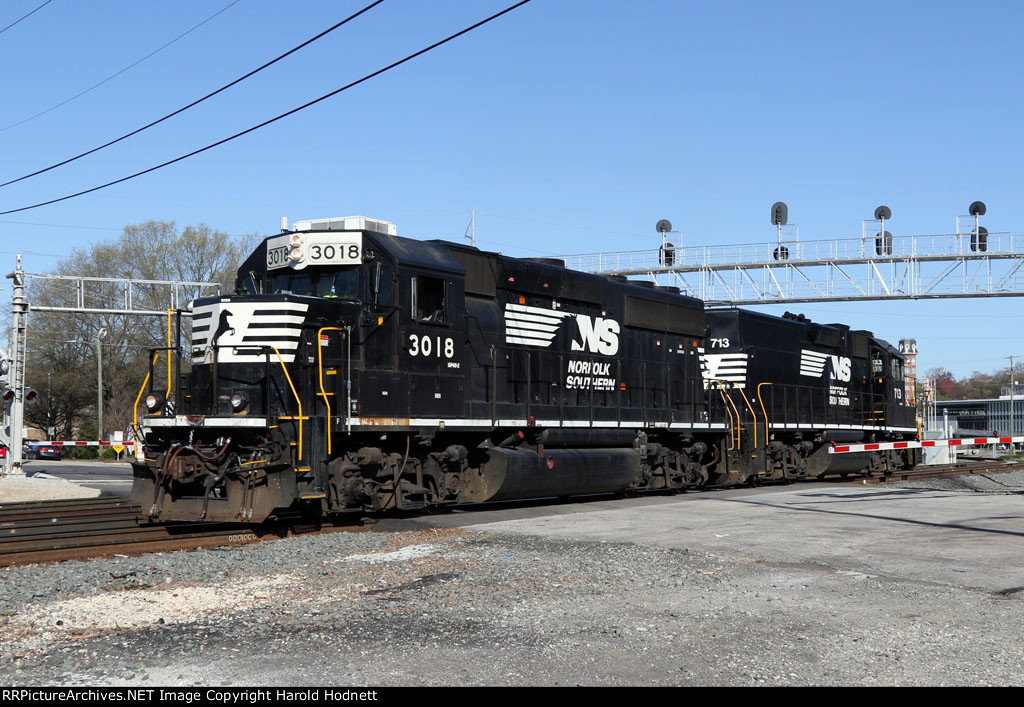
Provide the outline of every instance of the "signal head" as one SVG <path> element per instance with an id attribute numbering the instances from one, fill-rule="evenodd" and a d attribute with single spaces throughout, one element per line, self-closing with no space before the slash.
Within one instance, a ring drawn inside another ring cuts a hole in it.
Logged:
<path id="1" fill-rule="evenodd" d="M 772 225 L 786 225 L 788 220 L 788 208 L 786 204 L 780 201 L 773 204 L 771 208 L 771 221 Z"/>

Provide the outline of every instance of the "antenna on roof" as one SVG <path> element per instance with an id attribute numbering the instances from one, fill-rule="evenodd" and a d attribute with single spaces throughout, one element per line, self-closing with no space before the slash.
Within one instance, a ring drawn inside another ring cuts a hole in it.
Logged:
<path id="1" fill-rule="evenodd" d="M 484 212 L 478 212 L 474 210 L 467 211 L 462 211 L 461 213 L 471 213 L 471 220 L 465 231 L 464 236 L 467 240 L 470 240 L 472 246 L 476 248 L 476 237 L 475 218 L 477 214 L 484 215 L 489 215 Z"/>

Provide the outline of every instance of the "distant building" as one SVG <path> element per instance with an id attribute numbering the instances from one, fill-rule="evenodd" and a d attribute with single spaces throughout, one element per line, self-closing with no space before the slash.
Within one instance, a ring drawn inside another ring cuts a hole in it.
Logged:
<path id="1" fill-rule="evenodd" d="M 936 404 L 937 412 L 940 416 L 946 409 L 950 418 L 956 418 L 959 436 L 973 436 L 990 435 L 994 432 L 998 432 L 999 436 L 1024 436 L 1024 387 L 1016 386 L 1012 399 L 1013 407 L 1012 421 L 1014 430 L 1011 430 L 1011 398 L 1009 386 L 1003 389 L 999 398 L 971 400 L 955 400 L 941 401 Z"/>

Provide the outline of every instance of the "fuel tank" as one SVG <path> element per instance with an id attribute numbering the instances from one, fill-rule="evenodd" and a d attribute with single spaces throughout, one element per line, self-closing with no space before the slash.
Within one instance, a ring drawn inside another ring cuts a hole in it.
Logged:
<path id="1" fill-rule="evenodd" d="M 493 447 L 476 451 L 481 455 L 475 466 L 471 466 L 467 483 L 459 497 L 462 502 L 479 502 L 599 493 L 619 492 L 627 488 L 640 472 L 640 454 L 631 448 L 578 449 L 543 449 L 542 454 L 530 449 L 513 449 Z"/>

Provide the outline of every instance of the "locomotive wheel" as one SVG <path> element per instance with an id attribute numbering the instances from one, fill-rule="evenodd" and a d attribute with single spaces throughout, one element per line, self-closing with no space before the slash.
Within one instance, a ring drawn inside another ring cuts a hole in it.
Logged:
<path id="1" fill-rule="evenodd" d="M 450 512 L 453 504 L 442 501 L 425 500 L 423 510 L 428 514 L 433 515 L 437 515 Z M 437 485 L 432 477 L 426 480 L 427 487 L 430 488 L 429 499 L 436 499 L 441 498 L 437 492 Z"/>

